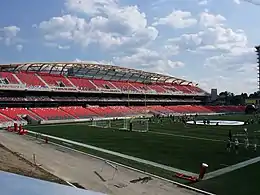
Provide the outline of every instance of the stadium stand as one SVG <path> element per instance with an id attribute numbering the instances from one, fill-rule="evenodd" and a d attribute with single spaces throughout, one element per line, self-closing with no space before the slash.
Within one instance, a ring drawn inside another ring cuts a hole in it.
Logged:
<path id="1" fill-rule="evenodd" d="M 179 113 L 185 114 L 196 113 L 209 113 L 244 112 L 245 106 L 203 106 L 200 104 L 206 104 L 209 94 L 198 86 L 198 85 L 186 80 L 160 74 L 108 65 L 81 63 L 26 63 L 24 64 L 10 64 L 0 65 L 0 100 L 2 109 L 0 109 L 0 122 L 23 120 L 29 119 L 34 121 L 45 120 L 64 120 L 87 119 L 98 117 L 122 117 L 146 114 L 167 115 Z"/>
<path id="2" fill-rule="evenodd" d="M 67 113 L 62 110 L 58 108 L 31 108 L 31 111 L 40 117 L 45 120 L 59 120 L 64 119 L 62 120 L 69 119 L 75 119 L 75 117 L 74 117 L 68 113 Z"/>
<path id="3" fill-rule="evenodd" d="M 41 118 L 40 117 L 29 110 L 25 108 L 7 108 L 3 109 L 0 109 L 0 113 L 4 114 L 4 115 L 9 117 L 10 118 L 14 120 L 22 120 L 25 115 L 29 116 L 31 119 L 36 120 L 41 120 Z"/>
<path id="4" fill-rule="evenodd" d="M 68 107 L 60 107 L 60 109 L 67 113 L 76 118 L 85 118 L 98 117 L 98 114 L 94 112 L 93 113 L 90 109 L 86 109 L 82 107 L 78 106 L 72 106 Z"/>

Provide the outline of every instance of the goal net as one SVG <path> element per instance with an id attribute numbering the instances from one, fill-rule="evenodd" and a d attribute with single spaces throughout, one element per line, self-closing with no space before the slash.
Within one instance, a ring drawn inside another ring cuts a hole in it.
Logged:
<path id="1" fill-rule="evenodd" d="M 95 120 L 91 121 L 90 126 L 102 128 L 106 128 L 119 129 L 123 129 L 125 127 L 125 123 L 124 120 L 121 120 L 114 119 L 110 120 Z"/>
<path id="2" fill-rule="evenodd" d="M 90 126 L 104 128 L 111 128 L 111 121 L 109 120 L 93 120 Z"/>
<path id="3" fill-rule="evenodd" d="M 149 119 L 147 118 L 132 118 L 130 119 L 126 119 L 120 120 L 114 119 L 116 120 L 93 120 L 90 125 L 90 126 L 102 128 L 107 128 L 123 130 L 128 131 L 143 132 L 147 132 L 149 129 Z"/>
<path id="4" fill-rule="evenodd" d="M 138 132 L 147 132 L 149 129 L 149 119 L 145 118 L 132 118 L 130 119 L 125 119 L 124 122 L 123 128 L 120 129 L 124 130 Z"/>

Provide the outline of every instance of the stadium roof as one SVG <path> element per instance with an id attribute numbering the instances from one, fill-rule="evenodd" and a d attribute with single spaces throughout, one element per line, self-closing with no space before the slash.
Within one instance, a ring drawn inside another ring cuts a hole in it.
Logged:
<path id="1" fill-rule="evenodd" d="M 38 72 L 54 74 L 60 74 L 69 76 L 73 76 L 90 78 L 110 80 L 129 81 L 148 83 L 154 82 L 161 83 L 170 83 L 183 84 L 187 85 L 189 84 L 193 85 L 192 81 L 189 81 L 171 76 L 155 73 L 148 72 L 140 70 L 133 69 L 121 67 L 113 65 L 108 65 L 92 63 L 82 62 L 39 62 L 35 63 L 4 64 L 0 65 L 0 71 L 19 71 Z"/>

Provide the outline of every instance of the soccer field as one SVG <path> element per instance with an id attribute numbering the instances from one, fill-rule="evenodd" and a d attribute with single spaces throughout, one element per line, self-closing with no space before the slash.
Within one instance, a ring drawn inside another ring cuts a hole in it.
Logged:
<path id="1" fill-rule="evenodd" d="M 250 143 L 254 136 L 260 137 L 254 132 L 260 130 L 260 124 L 252 124 L 244 126 L 215 126 L 193 125 L 184 125 L 178 122 L 174 122 L 166 117 L 162 122 L 153 121 L 149 123 L 149 131 L 145 133 L 135 132 L 120 131 L 114 128 L 100 128 L 88 126 L 88 123 L 76 124 L 51 125 L 39 126 L 27 126 L 29 130 L 59 137 L 118 152 L 165 165 L 198 174 L 201 162 L 209 165 L 207 172 L 211 172 L 255 157 L 260 156 L 260 150 L 254 151 L 252 147 L 245 149 L 243 143 L 239 146 L 239 153 L 237 154 L 233 151 L 227 153 L 226 148 L 229 130 L 231 130 L 233 135 L 238 134 L 240 135 L 244 133 L 244 128 L 248 128 L 248 134 Z M 129 165 L 172 179 L 177 179 L 173 177 L 174 173 L 170 173 L 150 166 L 145 166 L 134 162 L 98 152 L 92 151 L 82 148 L 77 148 L 127 165 Z M 206 118 L 208 119 L 245 121 L 253 116 L 237 115 L 230 115 L 228 116 L 212 116 Z M 112 121 L 112 126 L 122 126 L 122 121 Z M 239 138 L 242 143 L 244 138 Z M 209 185 L 205 185 L 206 191 Z M 203 188 L 203 185 L 198 187 Z M 221 178 L 222 176 L 217 177 Z"/>

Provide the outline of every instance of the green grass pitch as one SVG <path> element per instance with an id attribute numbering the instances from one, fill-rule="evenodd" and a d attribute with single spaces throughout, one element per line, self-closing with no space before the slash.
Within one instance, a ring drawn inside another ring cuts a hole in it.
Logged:
<path id="1" fill-rule="evenodd" d="M 174 122 L 167 118 L 164 118 L 162 123 L 153 122 L 149 123 L 149 131 L 146 133 L 119 131 L 115 130 L 114 126 L 119 126 L 123 127 L 122 121 L 112 121 L 112 128 L 103 128 L 91 127 L 84 123 L 80 124 L 66 124 L 53 126 L 27 126 L 29 130 L 64 138 L 115 151 L 166 165 L 180 169 L 197 173 L 199 172 L 200 165 L 203 161 L 209 165 L 207 172 L 209 172 L 247 160 L 260 155 L 260 149 L 256 152 L 252 149 L 246 150 L 242 144 L 239 149 L 239 154 L 232 152 L 228 153 L 226 150 L 226 142 L 229 130 L 231 130 L 233 135 L 242 133 L 245 126 L 248 130 L 250 142 L 256 134 L 259 137 L 254 131 L 260 130 L 260 124 L 254 124 L 243 126 L 220 126 L 184 125 L 180 123 Z M 158 169 L 122 159 L 109 155 L 98 152 L 92 151 L 82 148 L 77 148 L 127 165 L 128 165 L 166 177 L 170 179 L 174 179 L 173 174 Z M 237 115 L 230 115 L 226 116 L 212 116 L 206 117 L 209 119 L 232 120 L 243 121 L 253 116 Z M 209 180 L 200 182 L 194 185 L 212 192 L 220 192 L 213 187 L 209 181 L 213 181 L 223 177 L 229 177 L 224 175 Z M 222 190 L 220 194 L 225 194 L 225 191 Z M 225 175 L 230 175 L 230 172 Z"/>

